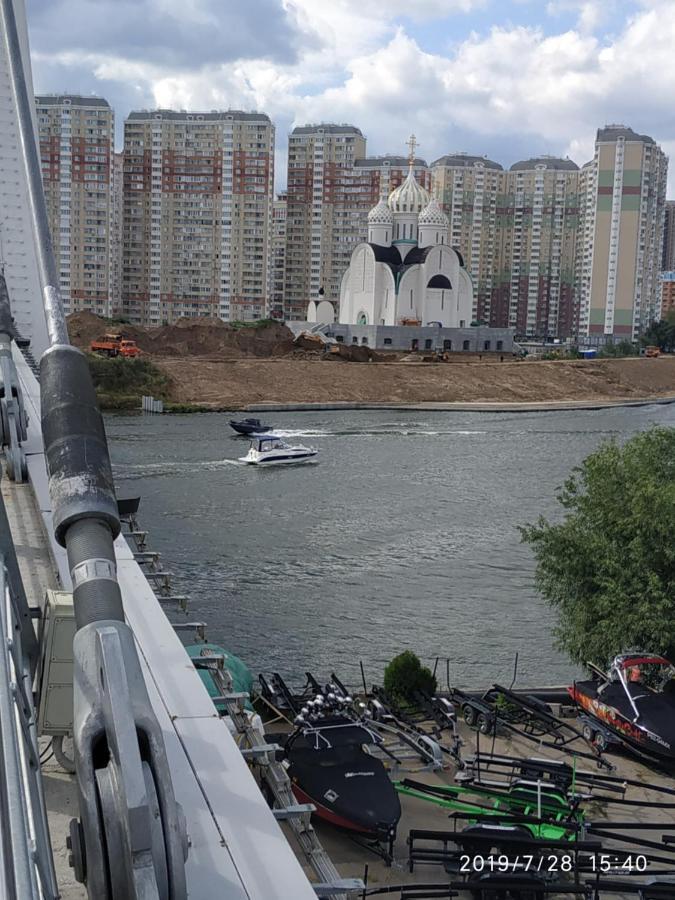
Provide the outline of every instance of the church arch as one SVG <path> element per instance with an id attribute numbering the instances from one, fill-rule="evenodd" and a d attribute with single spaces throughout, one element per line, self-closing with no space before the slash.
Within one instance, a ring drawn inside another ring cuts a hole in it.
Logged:
<path id="1" fill-rule="evenodd" d="M 452 286 L 450 281 L 446 275 L 442 274 L 435 274 L 429 281 L 426 288 L 431 288 L 446 289 L 451 290 Z"/>
<path id="2" fill-rule="evenodd" d="M 357 315 L 356 324 L 359 325 L 368 325 L 368 316 L 365 311 L 361 310 Z"/>

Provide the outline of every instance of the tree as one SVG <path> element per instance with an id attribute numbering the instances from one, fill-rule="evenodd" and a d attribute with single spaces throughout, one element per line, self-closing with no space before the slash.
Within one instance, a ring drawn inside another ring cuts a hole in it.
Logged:
<path id="1" fill-rule="evenodd" d="M 558 620 L 555 632 L 558 646 L 575 662 L 605 665 L 618 653 L 633 646 L 671 655 L 675 650 L 675 428 L 656 428 L 639 434 L 620 447 L 614 440 L 604 444 L 575 469 L 557 496 L 565 512 L 563 520 L 554 524 L 543 518 L 520 529 L 522 540 L 532 546 L 537 563 L 535 582 L 539 591 L 557 610 Z"/>
<path id="2" fill-rule="evenodd" d="M 416 692 L 420 691 L 431 695 L 435 693 L 437 685 L 436 680 L 429 668 L 422 665 L 418 657 L 409 649 L 395 657 L 387 664 L 384 674 L 384 689 L 395 700 L 405 703 L 414 701 Z"/>
<path id="3" fill-rule="evenodd" d="M 642 345 L 647 346 L 652 345 L 657 346 L 663 351 L 675 351 L 675 310 L 670 310 L 662 321 L 653 321 L 641 339 Z"/>
<path id="4" fill-rule="evenodd" d="M 636 356 L 638 352 L 636 348 L 630 340 L 625 339 L 617 343 L 610 343 L 602 347 L 598 355 L 604 358 L 620 358 L 632 356 Z"/>

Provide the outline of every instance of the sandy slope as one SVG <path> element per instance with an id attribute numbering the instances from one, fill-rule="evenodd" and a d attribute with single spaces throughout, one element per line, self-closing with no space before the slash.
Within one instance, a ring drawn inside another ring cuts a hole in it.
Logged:
<path id="1" fill-rule="evenodd" d="M 154 358 L 155 363 L 173 379 L 173 397 L 174 401 L 235 408 L 262 402 L 292 403 L 345 401 L 350 402 L 528 402 L 590 400 L 635 400 L 675 396 L 675 360 L 675 356 L 656 359 L 637 359 L 573 361 L 468 362 L 451 364 L 363 363 L 289 359 L 225 360 L 209 357 Z"/>

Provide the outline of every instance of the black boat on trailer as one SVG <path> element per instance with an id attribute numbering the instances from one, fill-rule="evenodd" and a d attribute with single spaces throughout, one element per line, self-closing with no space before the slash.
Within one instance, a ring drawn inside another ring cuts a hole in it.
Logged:
<path id="1" fill-rule="evenodd" d="M 303 708 L 295 721 L 296 728 L 289 734 L 267 734 L 268 740 L 280 745 L 283 751 L 294 794 L 300 802 L 313 804 L 319 818 L 360 838 L 371 848 L 390 861 L 401 810 L 399 797 L 382 762 L 367 752 L 367 746 L 382 743 L 381 737 L 367 725 L 340 711 L 339 704 L 319 695 Z"/>

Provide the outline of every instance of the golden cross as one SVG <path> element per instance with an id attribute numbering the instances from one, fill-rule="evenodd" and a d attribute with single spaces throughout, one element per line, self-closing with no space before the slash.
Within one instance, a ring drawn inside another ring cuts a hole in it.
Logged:
<path id="1" fill-rule="evenodd" d="M 409 139 L 406 143 L 410 150 L 409 155 L 409 163 L 411 166 L 414 165 L 415 159 L 415 150 L 418 145 L 416 137 L 413 133 Z"/>

